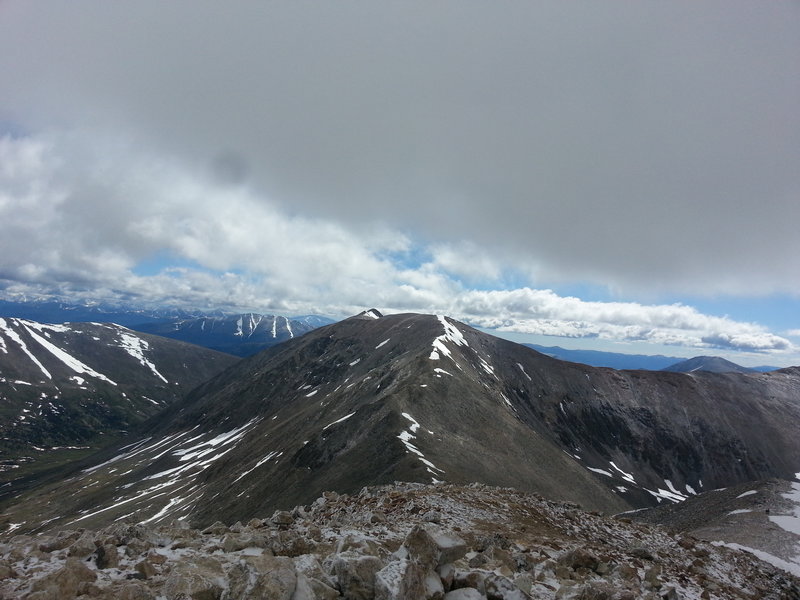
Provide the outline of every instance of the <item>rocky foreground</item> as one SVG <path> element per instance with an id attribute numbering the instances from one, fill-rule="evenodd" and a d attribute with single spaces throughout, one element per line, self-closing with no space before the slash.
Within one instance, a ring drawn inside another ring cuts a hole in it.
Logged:
<path id="1" fill-rule="evenodd" d="M 4 533 L 0 542 L 0 598 L 43 600 L 90 598 L 125 600 L 170 599 L 220 600 L 247 599 L 309 600 L 313 599 L 388 600 L 440 599 L 451 600 L 522 600 L 529 598 L 603 600 L 632 600 L 641 598 L 800 599 L 800 580 L 745 553 L 622 519 L 582 511 L 575 504 L 550 502 L 535 495 L 474 484 L 468 486 L 399 484 L 364 489 L 352 497 L 328 492 L 308 506 L 277 512 L 269 518 L 228 525 L 217 523 L 203 529 L 193 529 L 183 522 L 157 528 L 121 522 L 99 531 L 76 529 L 32 536 Z"/>

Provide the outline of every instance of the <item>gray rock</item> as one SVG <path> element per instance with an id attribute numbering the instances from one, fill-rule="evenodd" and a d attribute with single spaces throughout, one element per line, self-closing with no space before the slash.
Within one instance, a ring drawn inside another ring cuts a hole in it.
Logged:
<path id="1" fill-rule="evenodd" d="M 239 561 L 231 570 L 229 577 L 229 585 L 222 600 L 260 600 L 266 598 L 273 600 L 290 600 L 296 591 L 297 583 L 297 578 L 292 560 L 287 557 L 277 557 L 266 555 L 248 556 Z"/>
<path id="2" fill-rule="evenodd" d="M 489 574 L 484 581 L 486 597 L 490 600 L 530 600 L 530 596 L 522 591 L 516 584 L 506 577 L 494 574 Z"/>
<path id="3" fill-rule="evenodd" d="M 398 560 L 390 563 L 376 573 L 374 579 L 375 591 L 374 600 L 416 600 L 425 597 L 423 579 L 423 572 L 420 566 L 415 562 L 407 560 Z"/>
<path id="4" fill-rule="evenodd" d="M 56 593 L 55 598 L 75 598 L 84 586 L 83 584 L 93 583 L 98 575 L 79 559 L 70 556 L 62 568 L 47 576 L 35 582 L 32 587 L 32 592 L 45 592 L 49 594 Z"/>
<path id="5" fill-rule="evenodd" d="M 650 561 L 654 560 L 654 556 L 652 552 L 648 549 L 644 547 L 634 547 L 629 550 L 629 554 L 634 557 L 637 558 Z"/>
<path id="6" fill-rule="evenodd" d="M 140 574 L 143 579 L 149 579 L 155 576 L 157 572 L 155 566 L 150 560 L 146 559 L 137 563 L 134 568 L 135 568 L 136 572 Z"/>
<path id="7" fill-rule="evenodd" d="M 188 597 L 194 600 L 220 600 L 223 589 L 220 583 L 224 577 L 224 573 L 222 567 L 218 561 L 209 557 L 198 557 L 191 561 L 177 563 L 172 569 L 164 584 L 164 594 L 168 600 L 183 600 Z"/>
<path id="8" fill-rule="evenodd" d="M 297 584 L 291 600 L 334 600 L 340 597 L 339 591 L 323 583 L 319 580 L 308 576 L 302 573 L 297 573 Z"/>
<path id="9" fill-rule="evenodd" d="M 424 597 L 429 600 L 441 600 L 444 596 L 445 591 L 443 581 L 435 571 L 428 571 L 425 576 L 423 581 L 424 593 Z"/>
<path id="10" fill-rule="evenodd" d="M 434 525 L 416 525 L 405 538 L 403 545 L 405 552 L 409 558 L 418 562 L 426 569 L 434 569 L 440 565 L 454 562 L 466 554 L 466 542 L 454 534 L 445 532 Z"/>
<path id="11" fill-rule="evenodd" d="M 156 597 L 146 585 L 136 582 L 129 582 L 122 585 L 119 589 L 115 591 L 113 598 L 116 600 L 154 600 Z"/>
<path id="12" fill-rule="evenodd" d="M 70 545 L 67 552 L 69 556 L 77 558 L 84 558 L 88 557 L 94 553 L 97 547 L 94 541 L 94 535 L 90 532 L 84 532 L 81 536 Z"/>
<path id="13" fill-rule="evenodd" d="M 444 595 L 444 600 L 485 600 L 485 597 L 475 589 L 471 588 L 463 588 L 454 590 Z"/>
<path id="14" fill-rule="evenodd" d="M 477 570 L 463 570 L 457 569 L 453 580 L 452 587 L 453 589 L 468 588 L 473 588 L 478 590 L 481 594 L 485 594 L 485 579 L 491 574 L 489 571 Z"/>
<path id="15" fill-rule="evenodd" d="M 441 523 L 441 513 L 438 511 L 432 510 L 428 511 L 422 515 L 422 520 L 427 522 L 436 523 Z"/>
<path id="16" fill-rule="evenodd" d="M 228 531 L 228 527 L 224 524 L 218 521 L 203 530 L 202 533 L 206 535 L 222 535 Z"/>
<path id="17" fill-rule="evenodd" d="M 294 523 L 294 518 L 290 512 L 286 511 L 275 511 L 271 518 L 271 522 L 276 525 L 283 527 L 287 527 L 293 523 Z"/>
<path id="18" fill-rule="evenodd" d="M 98 569 L 102 569 L 117 568 L 119 565 L 119 555 L 116 546 L 110 544 L 106 544 L 97 548 L 95 552 L 95 563 Z"/>
<path id="19" fill-rule="evenodd" d="M 56 537 L 50 537 L 46 538 L 38 544 L 38 550 L 45 552 L 52 552 L 63 549 L 69 546 L 73 543 L 80 537 L 80 533 L 76 531 L 60 531 Z"/>
<path id="20" fill-rule="evenodd" d="M 339 589 L 345 599 L 350 600 L 371 600 L 374 596 L 374 584 L 375 574 L 384 566 L 381 560 L 374 556 L 363 555 L 352 551 L 334 555 L 332 562 L 332 570 L 337 579 Z"/>

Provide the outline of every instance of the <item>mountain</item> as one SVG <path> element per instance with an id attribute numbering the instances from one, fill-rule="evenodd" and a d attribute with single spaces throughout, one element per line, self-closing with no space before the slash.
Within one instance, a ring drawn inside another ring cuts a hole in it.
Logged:
<path id="1" fill-rule="evenodd" d="M 136 333 L 119 325 L 91 323 L 74 323 L 51 325 L 16 318 L 0 318 L 0 481 L 6 481 L 32 469 L 55 464 L 63 458 L 105 445 L 184 395 L 189 390 L 236 362 L 235 357 L 174 341 Z"/>
<path id="2" fill-rule="evenodd" d="M 525 343 L 524 345 L 537 351 L 560 360 L 575 362 L 597 367 L 607 367 L 619 370 L 661 370 L 682 360 L 682 358 L 659 355 L 651 355 L 629 354 L 591 350 L 567 349 L 556 346 L 542 346 L 537 344 Z"/>
<path id="3" fill-rule="evenodd" d="M 300 336 L 317 327 L 319 322 L 325 322 L 324 318 L 309 316 L 296 320 L 281 316 L 247 313 L 237 315 L 185 318 L 140 324 L 131 326 L 138 331 L 175 339 L 239 356 L 249 356 L 284 341 Z"/>
<path id="4" fill-rule="evenodd" d="M 683 360 L 662 369 L 664 371 L 672 372 L 691 373 L 700 371 L 718 373 L 738 372 L 743 373 L 753 372 L 754 370 L 736 364 L 721 357 L 709 356 L 698 356 L 687 360 Z"/>
<path id="5" fill-rule="evenodd" d="M 335 323 L 336 321 L 327 317 L 316 315 L 303 315 L 299 316 L 290 317 L 290 320 L 300 322 L 307 325 L 312 329 Z"/>
<path id="6" fill-rule="evenodd" d="M 18 535 L 16 529 L 4 535 L 0 598 L 89 598 L 109 600 L 185 598 L 229 600 L 278 598 L 300 600 L 346 598 L 362 600 L 557 600 L 631 600 L 635 599 L 796 600 L 800 595 L 800 580 L 745 552 L 700 541 L 688 535 L 673 535 L 661 528 L 581 510 L 573 504 L 551 501 L 504 487 L 400 484 L 365 488 L 351 496 L 326 491 L 307 505 L 260 516 L 245 523 L 217 524 L 194 530 L 181 521 L 159 526 L 147 523 L 117 522 L 101 530 L 77 528 L 50 534 Z"/>
<path id="7" fill-rule="evenodd" d="M 512 342 L 493 337 L 442 316 L 408 314 L 385 316 L 368 312 L 313 331 L 237 363 L 164 410 L 121 446 L 106 450 L 6 508 L 3 518 L 30 532 L 48 520 L 48 527 L 98 527 L 123 518 L 159 524 L 180 517 L 202 526 L 217 520 L 245 520 L 284 507 L 310 502 L 324 490 L 353 494 L 364 486 L 402 481 L 464 483 L 475 481 L 520 489 L 610 512 L 682 500 L 701 491 L 769 477 L 792 478 L 800 465 L 800 447 L 795 440 L 800 421 L 800 367 L 768 373 L 681 373 L 609 370 L 559 361 Z"/>
<path id="8" fill-rule="evenodd" d="M 210 314 L 174 308 L 148 309 L 97 303 L 83 305 L 58 301 L 20 301 L 0 300 L 0 317 L 25 319 L 44 323 L 87 322 L 110 322 L 129 327 L 143 323 L 169 321 L 177 319 L 185 319 L 200 316 L 219 316 L 223 313 L 216 311 Z"/>

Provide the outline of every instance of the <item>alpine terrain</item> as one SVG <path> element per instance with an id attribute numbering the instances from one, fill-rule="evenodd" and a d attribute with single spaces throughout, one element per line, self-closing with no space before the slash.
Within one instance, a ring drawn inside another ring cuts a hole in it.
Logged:
<path id="1" fill-rule="evenodd" d="M 121 519 L 165 524 L 179 517 L 196 526 L 247 519 L 297 504 L 309 503 L 326 489 L 351 494 L 366 486 L 400 481 L 467 483 L 475 481 L 539 493 L 549 498 L 577 502 L 588 508 L 614 512 L 683 500 L 707 490 L 770 477 L 792 480 L 800 462 L 796 433 L 800 424 L 800 368 L 785 369 L 770 373 L 678 373 L 611 370 L 558 361 L 514 343 L 490 336 L 442 316 L 409 314 L 382 316 L 374 310 L 314 331 L 239 362 L 167 408 L 123 444 L 77 466 L 69 477 L 33 492 L 7 508 L 2 518 L 24 533 L 59 527 L 104 527 Z"/>
<path id="2" fill-rule="evenodd" d="M 136 330 L 199 345 L 238 356 L 248 356 L 282 342 L 302 335 L 324 323 L 320 318 L 311 316 L 298 319 L 291 319 L 282 316 L 247 313 L 247 314 L 220 316 L 206 316 L 187 318 L 179 318 L 168 321 L 149 322 L 131 326 Z"/>
<path id="3" fill-rule="evenodd" d="M 50 466 L 109 444 L 136 425 L 157 413 L 196 386 L 238 361 L 235 357 L 163 338 L 137 333 L 118 325 L 91 323 L 44 324 L 22 319 L 0 318 L 0 472 L 0 481 L 11 481 L 28 472 Z M 15 487 L 3 486 L 2 495 Z"/>

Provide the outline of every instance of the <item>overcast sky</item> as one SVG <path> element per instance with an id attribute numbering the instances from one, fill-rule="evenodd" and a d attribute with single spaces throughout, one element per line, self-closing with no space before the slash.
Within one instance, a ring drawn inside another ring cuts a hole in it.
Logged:
<path id="1" fill-rule="evenodd" d="M 0 2 L 0 295 L 53 294 L 67 298 L 343 316 L 374 306 L 386 311 L 439 312 L 499 331 L 546 336 L 545 343 L 578 346 L 664 349 L 679 355 L 720 354 L 744 364 L 800 364 L 800 4 L 793 2 L 367 2 L 28 2 Z"/>

